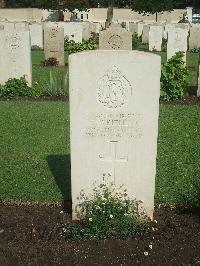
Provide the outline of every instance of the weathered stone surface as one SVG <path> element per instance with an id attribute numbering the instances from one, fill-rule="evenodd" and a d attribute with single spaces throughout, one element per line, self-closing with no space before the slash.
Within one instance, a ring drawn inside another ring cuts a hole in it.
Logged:
<path id="1" fill-rule="evenodd" d="M 156 51 L 161 51 L 162 42 L 163 32 L 163 27 L 161 26 L 152 25 L 151 27 L 150 25 L 149 36 L 149 50 L 151 51 L 155 50 Z"/>
<path id="2" fill-rule="evenodd" d="M 144 44 L 149 43 L 149 35 L 150 25 L 145 25 L 143 26 L 142 37 L 142 43 L 146 43 Z"/>
<path id="3" fill-rule="evenodd" d="M 83 189 L 86 194 L 92 193 L 94 181 L 98 185 L 105 179 L 113 183 L 118 187 L 122 185 L 128 189 L 128 195 L 133 198 L 143 201 L 143 206 L 150 217 L 153 215 L 156 166 L 159 102 L 160 84 L 161 62 L 160 56 L 148 53 L 133 51 L 109 51 L 98 50 L 70 55 L 69 60 L 70 92 L 71 162 L 72 195 L 73 207 L 73 219 L 78 218 L 77 208 L 79 192 Z"/>
<path id="4" fill-rule="evenodd" d="M 197 24 L 196 26 L 194 23 L 190 29 L 189 45 L 189 48 L 190 50 L 194 48 L 200 48 L 200 25 Z"/>
<path id="5" fill-rule="evenodd" d="M 30 30 L 31 42 L 31 46 L 35 46 L 35 45 L 41 48 L 43 48 L 43 26 L 41 24 L 33 23 L 35 24 L 30 24 L 29 26 Z"/>
<path id="6" fill-rule="evenodd" d="M 108 50 L 132 50 L 132 36 L 131 32 L 130 32 L 125 29 L 117 27 L 111 27 L 107 29 L 100 32 L 99 37 L 99 49 Z"/>
<path id="7" fill-rule="evenodd" d="M 171 28 L 169 32 L 168 33 L 167 53 L 167 59 L 169 59 L 177 52 L 181 51 L 185 53 L 184 59 L 186 63 L 187 42 L 188 34 L 188 30 L 186 29 L 177 28 L 175 27 L 176 28 Z"/>
<path id="8" fill-rule="evenodd" d="M 13 31 L 0 30 L 0 74 L 1 72 L 0 79 L 0 84 L 4 84 L 9 78 L 16 78 L 25 77 L 31 87 L 32 81 L 32 71 L 31 56 L 30 35 L 29 31 L 23 31 L 11 30 Z"/>
<path id="9" fill-rule="evenodd" d="M 60 27 L 51 27 L 45 26 L 44 29 L 44 47 L 45 59 L 52 58 L 56 58 L 59 64 L 59 66 L 64 66 L 64 29 Z"/>

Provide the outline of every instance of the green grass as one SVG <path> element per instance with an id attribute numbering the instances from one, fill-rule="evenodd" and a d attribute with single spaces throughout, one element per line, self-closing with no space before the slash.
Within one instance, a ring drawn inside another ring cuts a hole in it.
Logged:
<path id="1" fill-rule="evenodd" d="M 65 57 L 66 67 L 43 67 L 44 56 L 44 52 L 42 51 L 32 51 L 33 75 L 33 85 L 36 81 L 38 83 L 41 89 L 41 91 L 45 91 L 48 86 L 49 82 L 49 77 L 50 71 L 52 72 L 54 77 L 55 76 L 59 78 L 58 79 L 62 78 L 67 72 L 68 74 L 68 66 L 67 68 L 68 60 L 68 55 L 69 54 L 65 53 Z M 197 90 L 198 74 L 198 64 L 200 56 L 198 53 L 192 53 L 188 52 L 187 55 L 187 65 L 189 73 L 188 81 L 189 81 L 188 93 L 190 94 L 195 95 Z M 162 60 L 162 64 L 166 62 L 167 58 L 166 52 L 152 52 L 159 55 L 160 55 Z M 148 46 L 149 45 L 143 44 L 137 49 L 142 50 L 148 52 Z"/>
<path id="2" fill-rule="evenodd" d="M 0 119 L 1 123 L 0 142 L 0 192 L 1 198 L 6 199 L 41 200 L 55 201 L 62 200 L 62 198 L 69 198 L 69 178 L 66 179 L 70 172 L 69 161 L 69 121 L 68 104 L 61 102 L 33 102 L 21 101 L 19 102 L 0 102 L 0 106 L 1 114 Z M 59 188 L 61 188 L 61 193 Z"/>
<path id="3" fill-rule="evenodd" d="M 0 137 L 0 198 L 8 200 L 13 199 L 48 201 L 62 201 L 70 198 L 70 160 L 69 156 L 70 152 L 69 148 L 70 142 L 69 137 L 69 112 L 68 103 L 64 102 L 41 102 L 19 101 L 0 101 L 0 122 L 1 126 Z M 156 187 L 155 203 L 184 203 L 191 204 L 200 203 L 200 154 L 199 143 L 200 139 L 199 135 L 200 129 L 200 106 L 166 105 L 160 105 L 160 112 L 158 148 Z"/>

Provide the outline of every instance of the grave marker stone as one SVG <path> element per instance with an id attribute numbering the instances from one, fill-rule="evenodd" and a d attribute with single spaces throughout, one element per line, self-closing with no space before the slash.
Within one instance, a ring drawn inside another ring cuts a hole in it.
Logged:
<path id="1" fill-rule="evenodd" d="M 142 39 L 142 43 L 146 44 L 149 43 L 149 35 L 150 25 L 145 25 L 143 26 Z"/>
<path id="2" fill-rule="evenodd" d="M 44 48 L 45 58 L 46 60 L 49 58 L 56 58 L 59 66 L 64 66 L 64 29 L 60 27 L 50 27 L 46 26 L 45 28 L 44 26 Z"/>
<path id="3" fill-rule="evenodd" d="M 31 46 L 37 46 L 41 48 L 43 48 L 43 26 L 40 24 L 34 23 L 29 25 L 31 38 Z"/>
<path id="4" fill-rule="evenodd" d="M 125 29 L 117 27 L 109 27 L 108 29 L 104 30 L 99 33 L 99 49 L 108 50 L 132 50 L 132 36 L 131 32 L 130 32 Z"/>
<path id="5" fill-rule="evenodd" d="M 156 163 L 158 124 L 160 83 L 161 63 L 160 56 L 148 53 L 133 51 L 113 51 L 97 50 L 70 55 L 69 60 L 70 92 L 70 115 L 71 149 L 71 174 L 72 186 L 73 220 L 78 218 L 77 205 L 79 202 L 77 198 L 82 190 L 87 194 L 92 192 L 94 182 L 99 184 L 106 178 L 118 187 L 122 185 L 128 190 L 128 195 L 132 198 L 143 201 L 143 205 L 149 217 L 153 217 Z"/>
<path id="6" fill-rule="evenodd" d="M 200 48 L 200 25 L 192 25 L 192 27 L 190 29 L 189 45 L 189 48 L 190 50 L 194 48 Z"/>
<path id="7" fill-rule="evenodd" d="M 152 25 L 151 27 L 150 25 L 149 36 L 149 50 L 151 51 L 155 50 L 156 51 L 161 51 L 162 42 L 163 32 L 163 27 L 161 26 L 156 26 Z"/>
<path id="8" fill-rule="evenodd" d="M 32 84 L 32 71 L 31 56 L 30 35 L 29 31 L 20 31 L 14 30 L 10 31 L 4 30 L 0 30 L 0 74 L 1 72 L 0 79 L 0 84 L 4 84 L 9 78 L 18 78 L 25 77 L 30 87 Z"/>
<path id="9" fill-rule="evenodd" d="M 167 59 L 170 59 L 175 53 L 180 51 L 184 52 L 184 61 L 186 62 L 187 43 L 188 34 L 188 30 L 186 29 L 177 28 L 175 27 L 176 28 L 171 28 L 171 29 L 168 33 L 167 51 Z"/>

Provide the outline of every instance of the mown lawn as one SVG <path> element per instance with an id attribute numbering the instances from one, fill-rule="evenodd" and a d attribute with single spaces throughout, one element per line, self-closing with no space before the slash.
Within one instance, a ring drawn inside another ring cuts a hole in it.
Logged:
<path id="1" fill-rule="evenodd" d="M 65 53 L 65 58 L 66 66 L 64 67 L 43 67 L 44 57 L 44 52 L 42 51 L 32 51 L 32 56 L 33 70 L 32 68 L 33 76 L 33 85 L 36 81 L 37 82 L 41 88 L 42 91 L 44 91 L 49 87 L 50 73 L 51 71 L 52 76 L 59 80 L 63 79 L 65 75 L 68 75 L 68 55 L 69 54 Z M 195 95 L 197 90 L 198 70 L 198 66 L 200 59 L 200 55 L 197 53 L 192 53 L 188 52 L 187 55 L 187 66 L 189 74 L 188 80 L 189 84 L 188 91 L 189 94 Z M 166 62 L 167 58 L 166 52 L 154 52 L 159 55 L 160 55 L 162 59 L 162 63 Z M 138 49 L 140 50 L 144 50 L 148 53 L 147 46 L 143 45 Z"/>
<path id="2" fill-rule="evenodd" d="M 1 126 L 0 137 L 0 199 L 51 201 L 59 201 L 70 199 L 70 167 L 69 110 L 68 103 L 64 102 L 42 102 L 20 101 L 0 101 L 0 122 Z M 189 204 L 200 203 L 200 151 L 199 147 L 200 139 L 200 106 L 170 105 L 160 105 L 160 112 L 158 150 L 156 185 L 156 193 L 155 197 L 156 203 L 184 203 Z"/>

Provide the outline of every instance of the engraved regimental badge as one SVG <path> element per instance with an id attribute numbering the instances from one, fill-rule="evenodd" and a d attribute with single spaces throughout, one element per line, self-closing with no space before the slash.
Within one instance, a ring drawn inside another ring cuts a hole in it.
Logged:
<path id="1" fill-rule="evenodd" d="M 126 104 L 128 100 L 132 94 L 132 88 L 130 82 L 127 80 L 116 66 L 114 66 L 114 67 L 107 71 L 103 77 L 99 80 L 98 85 L 97 96 L 97 100 L 104 106 L 108 108 L 114 109 L 119 108 Z"/>
<path id="2" fill-rule="evenodd" d="M 108 43 L 112 49 L 120 49 L 122 47 L 123 43 L 123 39 L 119 35 L 115 34 L 116 35 L 113 35 L 109 38 Z"/>

